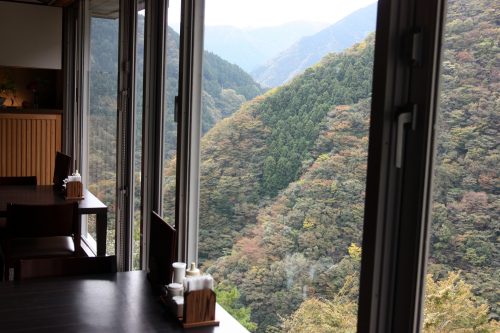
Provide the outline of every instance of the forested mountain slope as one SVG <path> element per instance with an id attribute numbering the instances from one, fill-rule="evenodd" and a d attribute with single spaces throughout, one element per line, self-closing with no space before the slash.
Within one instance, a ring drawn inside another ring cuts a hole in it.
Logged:
<path id="1" fill-rule="evenodd" d="M 312 149 L 316 158 L 299 179 L 293 182 L 269 205 L 259 210 L 256 226 L 235 244 L 230 255 L 221 259 L 209 269 L 218 281 L 237 287 L 243 297 L 243 304 L 251 308 L 253 321 L 257 322 L 260 333 L 268 326 L 276 326 L 280 321 L 280 316 L 289 315 L 299 307 L 303 300 L 311 296 L 331 298 L 342 288 L 347 277 L 359 279 L 359 254 L 353 259 L 348 252 L 359 252 L 364 209 L 364 197 L 370 104 L 367 98 L 351 107 L 341 106 L 330 109 L 321 123 L 319 135 Z M 357 297 L 357 281 L 353 281 L 349 299 L 353 303 Z"/>
<path id="2" fill-rule="evenodd" d="M 319 135 L 321 122 L 334 105 L 349 104 L 370 96 L 371 64 L 373 56 L 373 36 L 342 54 L 328 56 L 318 65 L 308 70 L 289 84 L 271 91 L 243 105 L 242 109 L 232 116 L 218 123 L 202 140 L 200 215 L 200 255 L 202 259 L 217 258 L 231 249 L 234 240 L 245 226 L 253 226 L 260 206 L 298 178 L 305 163 L 315 157 L 310 151 Z M 175 177 L 171 174 L 170 186 L 174 186 Z M 364 69 L 355 72 L 355 68 Z"/>
<path id="3" fill-rule="evenodd" d="M 237 110 L 243 101 L 249 100 L 261 94 L 265 91 L 244 71 L 239 67 L 228 62 L 216 55 L 205 51 L 204 60 L 203 86 L 205 96 L 213 103 L 204 114 L 203 128 L 205 132 L 221 119 Z M 90 71 L 92 86 L 90 108 L 99 105 L 98 99 L 102 97 L 110 98 L 116 95 L 116 91 L 118 51 L 118 25 L 116 21 L 105 19 L 92 19 L 92 30 L 97 32 L 91 35 L 91 62 Z M 173 102 L 173 98 L 176 93 L 178 84 L 179 48 L 179 35 L 169 27 L 167 45 L 167 104 L 171 106 Z M 140 87 L 142 93 L 142 77 L 144 41 L 144 17 L 139 15 L 137 38 L 138 43 L 137 62 L 137 68 L 141 71 L 137 77 L 136 85 Z M 142 101 L 142 94 L 136 99 Z"/>

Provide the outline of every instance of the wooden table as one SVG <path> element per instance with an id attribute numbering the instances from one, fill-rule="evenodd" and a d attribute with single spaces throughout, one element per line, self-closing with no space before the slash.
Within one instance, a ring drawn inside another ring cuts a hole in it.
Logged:
<path id="1" fill-rule="evenodd" d="M 7 203 L 34 204 L 54 204 L 68 202 L 61 194 L 54 192 L 51 185 L 45 185 L 41 186 L 0 186 L 0 217 L 6 217 L 6 211 Z M 78 209 L 79 215 L 96 214 L 96 231 L 97 255 L 106 255 L 107 212 L 107 206 L 94 196 L 92 193 L 85 189 L 84 192 L 84 200 L 78 200 L 79 205 Z"/>
<path id="2" fill-rule="evenodd" d="M 199 328 L 183 329 L 174 317 L 164 310 L 157 297 L 152 293 L 144 271 L 133 271 L 120 273 L 61 278 L 32 280 L 17 282 L 0 283 L 0 331 L 4 333 L 11 332 L 50 332 L 93 333 L 122 332 L 145 333 L 149 332 L 228 333 L 249 332 L 217 304 L 216 319 L 220 321 L 220 326 Z"/>

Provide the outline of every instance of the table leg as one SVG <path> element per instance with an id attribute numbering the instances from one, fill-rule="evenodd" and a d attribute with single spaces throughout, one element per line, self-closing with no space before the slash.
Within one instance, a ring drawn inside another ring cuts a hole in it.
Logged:
<path id="1" fill-rule="evenodd" d="M 96 231 L 97 255 L 100 256 L 105 256 L 106 254 L 107 231 L 107 211 L 103 211 L 105 212 L 100 212 L 96 214 Z"/>

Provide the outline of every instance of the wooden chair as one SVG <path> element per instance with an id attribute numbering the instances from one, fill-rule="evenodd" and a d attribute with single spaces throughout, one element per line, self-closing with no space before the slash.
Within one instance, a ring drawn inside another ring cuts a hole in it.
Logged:
<path id="1" fill-rule="evenodd" d="M 17 177 L 0 177 L 0 186 L 11 186 L 15 185 L 30 186 L 36 186 L 37 184 L 37 180 L 36 176 L 23 176 Z M 4 230 L 6 227 L 6 219 L 0 217 L 0 240 L 2 239 L 5 231 Z"/>
<path id="2" fill-rule="evenodd" d="M 0 186 L 11 186 L 15 185 L 30 186 L 37 186 L 37 180 L 36 176 L 16 176 L 14 177 L 0 177 Z M 2 241 L 6 236 L 6 232 L 7 222 L 6 218 L 0 217 L 0 245 Z M 3 256 L 0 249 L 0 276 L 4 276 L 3 269 L 4 264 L 3 261 Z"/>
<path id="3" fill-rule="evenodd" d="M 117 270 L 116 256 L 102 256 L 98 257 L 82 257 L 60 258 L 51 258 L 23 259 L 19 260 L 16 266 L 14 280 L 22 280 L 38 278 L 81 275 L 90 274 L 115 273 Z"/>
<path id="4" fill-rule="evenodd" d="M 0 186 L 5 185 L 12 185 L 10 186 L 17 185 L 36 186 L 37 184 L 37 180 L 36 176 L 17 176 L 15 177 L 0 177 Z"/>
<path id="5" fill-rule="evenodd" d="M 57 152 L 56 155 L 54 173 L 53 180 L 53 184 L 54 190 L 59 191 L 63 190 L 63 184 L 64 184 L 63 180 L 67 178 L 71 171 L 72 158 L 71 157 L 60 152 Z"/>
<path id="6" fill-rule="evenodd" d="M 10 268 L 14 268 L 17 261 L 22 259 L 52 257 L 76 256 L 82 254 L 81 243 L 81 226 L 78 214 L 78 202 L 63 203 L 65 204 L 41 205 L 7 204 L 7 235 L 3 241 L 2 247 L 4 254 L 4 264 L 5 268 L 4 273 L 5 279 L 8 280 Z"/>
<path id="7" fill-rule="evenodd" d="M 150 236 L 149 251 L 149 270 L 148 277 L 153 287 L 157 287 L 170 283 L 172 279 L 172 263 L 177 261 L 177 233 L 175 229 L 167 223 L 158 215 L 154 211 L 151 214 Z"/>

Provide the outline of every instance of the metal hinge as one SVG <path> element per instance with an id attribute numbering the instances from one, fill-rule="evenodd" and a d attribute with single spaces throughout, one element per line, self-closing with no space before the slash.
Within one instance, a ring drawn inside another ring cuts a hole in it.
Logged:
<path id="1" fill-rule="evenodd" d="M 411 130 L 414 131 L 416 130 L 416 123 L 417 111 L 418 109 L 417 104 L 411 104 L 406 107 L 402 108 L 401 112 L 397 115 L 397 130 L 396 145 L 395 164 L 396 168 L 401 168 L 402 166 L 404 149 L 405 145 L 405 125 L 411 124 Z"/>

